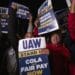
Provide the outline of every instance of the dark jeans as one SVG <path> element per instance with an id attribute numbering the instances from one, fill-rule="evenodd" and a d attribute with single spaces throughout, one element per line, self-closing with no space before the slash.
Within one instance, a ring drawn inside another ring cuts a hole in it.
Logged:
<path id="1" fill-rule="evenodd" d="M 8 75 L 6 64 L 7 64 L 6 56 L 5 52 L 6 53 L 8 46 L 9 48 L 8 38 L 7 40 L 7 35 L 5 35 L 3 34 L 0 38 L 0 74 L 4 75 Z"/>

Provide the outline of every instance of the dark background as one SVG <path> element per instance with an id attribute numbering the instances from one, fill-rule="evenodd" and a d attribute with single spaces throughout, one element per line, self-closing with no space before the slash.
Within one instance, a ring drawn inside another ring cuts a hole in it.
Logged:
<path id="1" fill-rule="evenodd" d="M 14 1 L 25 5 L 29 7 L 31 12 L 34 17 L 36 17 L 37 11 L 40 6 L 45 0 L 0 0 L 0 6 L 4 7 L 8 7 L 11 2 Z M 52 0 L 53 6 L 53 7 L 55 11 L 59 9 L 67 7 L 66 6 L 66 4 L 65 0 Z"/>
<path id="2" fill-rule="evenodd" d="M 4 7 L 8 7 L 11 2 L 14 1 L 25 5 L 29 7 L 30 9 L 30 11 L 34 17 L 36 16 L 37 12 L 37 10 L 39 7 L 45 0 L 0 0 L 0 6 Z"/>

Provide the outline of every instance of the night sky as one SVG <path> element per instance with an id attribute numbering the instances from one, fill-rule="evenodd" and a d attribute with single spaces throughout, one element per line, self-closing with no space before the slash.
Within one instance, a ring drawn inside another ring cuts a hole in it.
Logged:
<path id="1" fill-rule="evenodd" d="M 0 0 L 0 6 L 4 7 L 8 7 L 10 2 L 14 1 L 22 4 L 29 7 L 30 9 L 30 11 L 34 17 L 36 16 L 37 12 L 37 11 L 39 7 L 45 0 Z"/>

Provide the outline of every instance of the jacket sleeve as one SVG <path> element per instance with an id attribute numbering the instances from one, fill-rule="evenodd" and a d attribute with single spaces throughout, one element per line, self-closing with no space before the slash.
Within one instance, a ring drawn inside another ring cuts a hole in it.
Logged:
<path id="1" fill-rule="evenodd" d="M 75 41 L 75 13 L 70 13 L 68 17 L 68 28 L 70 36 L 73 41 Z"/>
<path id="2" fill-rule="evenodd" d="M 14 49 L 17 49 L 17 45 L 16 32 L 16 10 L 12 9 L 14 8 L 9 8 L 9 18 L 8 31 L 8 37 L 11 44 Z"/>

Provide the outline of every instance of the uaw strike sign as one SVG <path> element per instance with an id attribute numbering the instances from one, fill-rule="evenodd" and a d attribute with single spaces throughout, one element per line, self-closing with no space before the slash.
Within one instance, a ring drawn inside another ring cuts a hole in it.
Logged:
<path id="1" fill-rule="evenodd" d="M 38 10 L 38 14 L 39 22 L 40 23 L 38 27 L 38 31 L 39 35 L 45 34 L 51 32 L 55 31 L 59 29 L 59 26 L 54 13 L 52 4 L 51 0 L 46 0 L 40 7 Z"/>
<path id="2" fill-rule="evenodd" d="M 24 51 L 33 50 L 37 49 L 46 48 L 45 39 L 46 38 L 40 37 L 38 38 L 31 38 L 23 39 L 19 41 L 19 50 L 18 48 L 19 52 Z"/>
<path id="3" fill-rule="evenodd" d="M 0 14 L 8 14 L 8 8 L 4 7 L 0 7 Z"/>
<path id="4" fill-rule="evenodd" d="M 29 13 L 30 15 L 29 8 L 24 5 L 16 3 L 17 5 L 17 12 L 16 13 L 18 18 L 27 19 L 29 19 Z"/>
<path id="5" fill-rule="evenodd" d="M 45 38 L 43 37 L 39 37 L 37 38 L 31 38 L 23 39 L 19 41 L 19 49 L 18 47 L 19 53 L 19 69 L 20 73 L 19 71 L 20 75 L 50 75 L 50 71 L 49 67 L 48 56 L 49 55 L 41 53 L 45 50 L 46 50 Z"/>
<path id="6" fill-rule="evenodd" d="M 8 8 L 4 7 L 0 7 L 0 23 L 1 27 L 0 25 L 1 29 L 1 33 L 6 34 L 8 33 L 8 21 L 9 17 L 8 12 Z"/>

